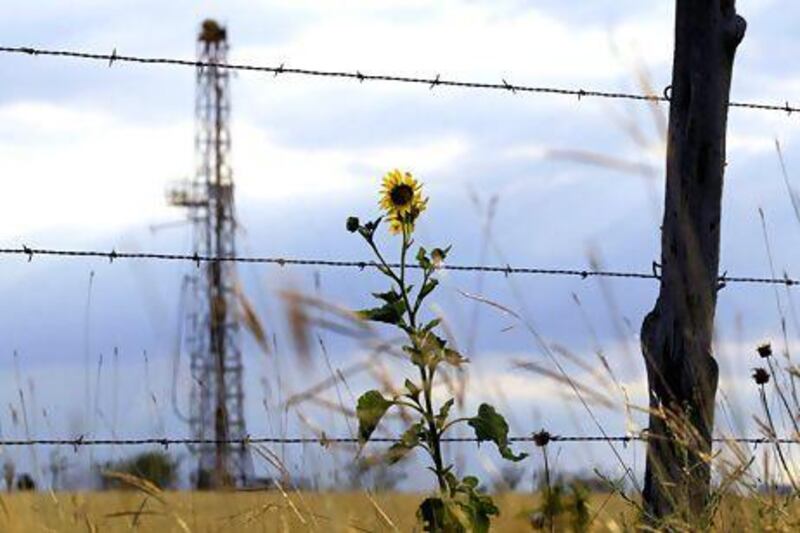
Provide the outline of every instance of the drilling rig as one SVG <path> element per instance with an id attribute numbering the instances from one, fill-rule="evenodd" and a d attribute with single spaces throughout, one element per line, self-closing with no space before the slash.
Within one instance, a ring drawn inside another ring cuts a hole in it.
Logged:
<path id="1" fill-rule="evenodd" d="M 246 436 L 244 412 L 243 372 L 235 263 L 228 261 L 213 260 L 201 263 L 186 278 L 187 297 L 186 328 L 188 332 L 184 340 L 190 354 L 191 389 L 188 422 L 192 438 L 212 442 L 195 445 L 192 450 L 199 461 L 193 476 L 195 485 L 200 489 L 244 486 L 252 476 L 252 459 L 244 443 Z M 198 66 L 196 76 L 196 130 L 195 134 L 196 168 L 193 178 L 168 190 L 168 200 L 171 205 L 184 208 L 192 225 L 193 251 L 196 257 L 226 258 L 236 256 L 235 238 L 237 227 L 234 203 L 234 186 L 230 158 L 231 143 L 229 125 L 230 105 L 227 32 L 225 27 L 210 19 L 203 22 L 197 40 Z"/>

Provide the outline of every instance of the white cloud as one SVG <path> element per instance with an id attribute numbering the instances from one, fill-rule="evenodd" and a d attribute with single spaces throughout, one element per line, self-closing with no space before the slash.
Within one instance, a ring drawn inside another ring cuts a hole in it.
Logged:
<path id="1" fill-rule="evenodd" d="M 127 123 L 109 114 L 45 103 L 28 101 L 11 104 L 0 109 L 0 172 L 13 181 L 13 194 L 2 194 L 0 209 L 9 222 L 0 229 L 0 238 L 14 240 L 45 230 L 73 231 L 80 235 L 102 233 L 179 217 L 180 213 L 166 205 L 165 192 L 171 181 L 190 176 L 193 168 L 193 126 L 190 120 L 168 126 L 149 126 Z M 445 168 L 466 151 L 468 145 L 457 137 L 426 139 L 369 149 L 307 149 L 277 144 L 266 131 L 244 121 L 237 121 L 233 133 L 236 144 L 233 154 L 236 179 L 240 198 L 271 201 L 350 190 L 373 179 L 387 168 L 414 161 L 414 170 L 427 174 Z"/>
<path id="2" fill-rule="evenodd" d="M 0 172 L 13 183 L 12 194 L 4 194 L 0 200 L 0 209 L 12 224 L 5 224 L 0 231 L 0 238 L 22 238 L 25 234 L 49 228 L 64 230 L 82 228 L 91 233 L 98 233 L 164 216 L 168 213 L 164 198 L 165 183 L 186 173 L 191 167 L 191 128 L 187 123 L 157 128 L 122 123 L 109 115 L 36 102 L 19 102 L 0 109 L 0 120 L 4 124 L 0 149 Z"/>
<path id="3" fill-rule="evenodd" d="M 386 169 L 414 163 L 413 171 L 424 174 L 430 174 L 448 167 L 467 151 L 467 143 L 456 137 L 435 139 L 423 138 L 406 143 L 394 143 L 390 146 L 362 149 L 312 149 L 294 148 L 276 143 L 269 133 L 252 125 L 243 124 L 236 130 L 237 144 L 234 157 L 240 194 L 250 200 L 272 200 L 323 194 L 334 192 L 339 193 L 365 186 L 374 187 L 376 176 L 380 176 Z"/>
<path id="4" fill-rule="evenodd" d="M 535 9 L 502 16 L 491 5 L 445 1 L 416 16 L 377 16 L 371 11 L 327 10 L 311 24 L 306 25 L 291 41 L 271 46 L 254 46 L 234 49 L 234 58 L 241 61 L 288 61 L 287 65 L 300 65 L 330 69 L 362 69 L 366 72 L 394 71 L 411 75 L 479 76 L 500 82 L 500 77 L 509 77 L 511 84 L 547 80 L 611 80 L 629 70 L 621 56 L 630 53 L 646 58 L 650 64 L 665 63 L 669 57 L 670 27 L 664 24 L 660 9 L 649 19 L 629 20 L 612 29 L 598 26 L 577 28 Z M 618 44 L 616 53 L 611 44 L 611 35 Z"/>

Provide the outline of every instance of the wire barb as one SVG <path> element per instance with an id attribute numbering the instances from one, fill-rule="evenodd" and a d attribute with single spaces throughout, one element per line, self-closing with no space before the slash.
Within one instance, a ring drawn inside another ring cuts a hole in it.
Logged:
<path id="1" fill-rule="evenodd" d="M 381 265 L 373 261 L 355 260 L 334 260 L 315 258 L 292 258 L 253 256 L 215 256 L 201 255 L 196 252 L 190 254 L 143 252 L 119 252 L 114 249 L 110 252 L 94 250 L 54 249 L 32 248 L 23 244 L 21 248 L 0 248 L 0 256 L 26 255 L 29 263 L 35 255 L 74 258 L 106 258 L 112 263 L 118 259 L 138 259 L 172 261 L 191 261 L 199 268 L 202 263 L 226 262 L 231 263 L 271 264 L 282 266 L 316 266 L 332 268 L 353 268 L 363 271 L 367 268 L 381 269 Z M 660 266 L 654 262 L 652 273 L 636 272 L 556 268 L 524 267 L 481 265 L 443 265 L 442 269 L 451 271 L 497 273 L 502 274 L 506 277 L 515 274 L 579 277 L 584 280 L 594 277 L 660 280 Z M 725 284 L 736 283 L 794 286 L 800 284 L 800 280 L 790 278 L 786 272 L 782 278 L 728 276 L 725 271 L 718 281 Z M 420 269 L 420 265 L 410 264 L 405 267 L 411 269 Z M 399 264 L 391 262 L 390 267 L 399 268 Z"/>
<path id="2" fill-rule="evenodd" d="M 670 94 L 642 94 L 596 90 L 575 89 L 549 86 L 511 85 L 505 80 L 501 83 L 492 83 L 472 81 L 446 80 L 438 75 L 434 78 L 423 78 L 390 74 L 364 75 L 360 70 L 352 71 L 338 71 L 303 68 L 286 68 L 283 63 L 279 66 L 261 66 L 250 64 L 220 64 L 209 62 L 163 57 L 153 57 L 85 52 L 71 50 L 39 49 L 28 47 L 0 46 L 0 53 L 36 56 L 66 57 L 90 60 L 106 61 L 193 67 L 198 68 L 211 67 L 233 71 L 267 72 L 275 75 L 283 73 L 314 77 L 329 77 L 354 79 L 360 82 L 369 81 L 377 81 L 426 85 L 430 87 L 440 86 L 485 90 L 500 90 L 514 94 L 521 92 L 567 96 L 604 98 L 609 99 L 621 99 L 651 102 L 669 102 Z M 787 100 L 784 104 L 771 104 L 751 102 L 730 102 L 728 107 L 767 111 L 785 112 L 789 115 L 800 111 L 799 107 L 790 106 Z"/>
<path id="3" fill-rule="evenodd" d="M 81 446 L 130 446 L 153 445 L 160 446 L 166 449 L 171 445 L 209 445 L 224 444 L 228 445 L 281 444 L 297 445 L 302 444 L 320 444 L 324 446 L 335 444 L 362 444 L 358 438 L 348 437 L 330 437 L 326 435 L 319 437 L 253 437 L 248 435 L 241 439 L 209 439 L 187 438 L 132 438 L 122 439 L 86 438 L 82 435 L 73 439 L 60 438 L 0 439 L 0 446 L 71 446 L 76 454 Z M 610 436 L 594 435 L 558 435 L 542 430 L 526 436 L 513 436 L 508 438 L 509 443 L 533 443 L 540 447 L 552 443 L 565 443 L 608 442 L 615 443 L 646 442 L 650 439 L 646 434 Z M 719 437 L 711 440 L 718 444 L 734 443 L 759 445 L 768 443 L 789 444 L 800 444 L 799 438 L 737 437 Z M 478 444 L 482 441 L 475 437 L 446 437 L 441 440 L 448 443 L 474 443 Z M 369 442 L 393 444 L 400 441 L 400 437 L 374 437 Z"/>

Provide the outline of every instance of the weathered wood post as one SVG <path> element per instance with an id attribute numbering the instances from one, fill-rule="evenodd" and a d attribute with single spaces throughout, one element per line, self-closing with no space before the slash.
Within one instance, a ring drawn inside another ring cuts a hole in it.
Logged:
<path id="1" fill-rule="evenodd" d="M 735 0 L 676 0 L 675 43 L 669 121 L 665 206 L 663 219 L 660 292 L 654 308 L 643 321 L 641 343 L 647 371 L 651 407 L 645 484 L 643 492 L 644 506 L 650 517 L 658 520 L 671 516 L 695 523 L 702 520 L 709 495 L 711 450 L 718 368 L 711 352 L 713 326 L 719 281 L 719 261 L 721 202 L 726 161 L 725 144 L 730 87 L 735 52 L 745 33 L 746 22 L 736 14 Z"/>

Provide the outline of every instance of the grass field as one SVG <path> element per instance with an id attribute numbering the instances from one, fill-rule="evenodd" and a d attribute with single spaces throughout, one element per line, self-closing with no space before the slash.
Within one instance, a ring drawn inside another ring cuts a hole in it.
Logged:
<path id="1" fill-rule="evenodd" d="M 392 492 L 370 494 L 366 492 L 294 492 L 285 494 L 277 490 L 252 492 L 201 492 L 179 491 L 145 493 L 134 490 L 95 492 L 30 492 L 0 493 L 0 531 L 4 533 L 71 532 L 110 532 L 135 531 L 158 532 L 267 532 L 302 531 L 343 532 L 419 531 L 414 512 L 423 496 L 419 494 Z M 796 500 L 767 495 L 745 498 L 730 496 L 724 498 L 716 514 L 712 531 L 797 531 L 800 526 L 800 506 Z M 621 497 L 593 492 L 588 501 L 590 531 L 605 532 L 637 531 L 635 507 Z M 537 495 L 518 493 L 495 494 L 494 498 L 502 514 L 492 521 L 492 532 L 529 532 L 534 530 L 530 521 L 531 511 L 541 504 Z M 574 531 L 568 509 L 564 509 L 554 524 L 554 531 Z M 540 529 L 548 532 L 548 524 Z"/>
<path id="2" fill-rule="evenodd" d="M 62 493 L 15 493 L 2 495 L 3 507 L 0 511 L 0 531 L 12 533 L 59 532 L 186 531 L 201 532 L 346 531 L 413 531 L 415 526 L 415 511 L 422 495 L 402 493 L 379 493 L 371 496 L 364 492 L 342 493 L 294 493 L 283 496 L 279 491 L 227 493 L 197 492 L 168 492 L 150 495 L 135 491 L 110 491 L 106 492 Z M 532 531 L 526 515 L 537 504 L 535 496 L 518 493 L 496 495 L 496 501 L 501 510 L 501 516 L 493 522 L 493 531 Z M 590 503 L 593 513 L 602 507 L 592 529 L 598 531 L 622 530 L 621 512 L 630 515 L 622 501 L 595 494 Z"/>

